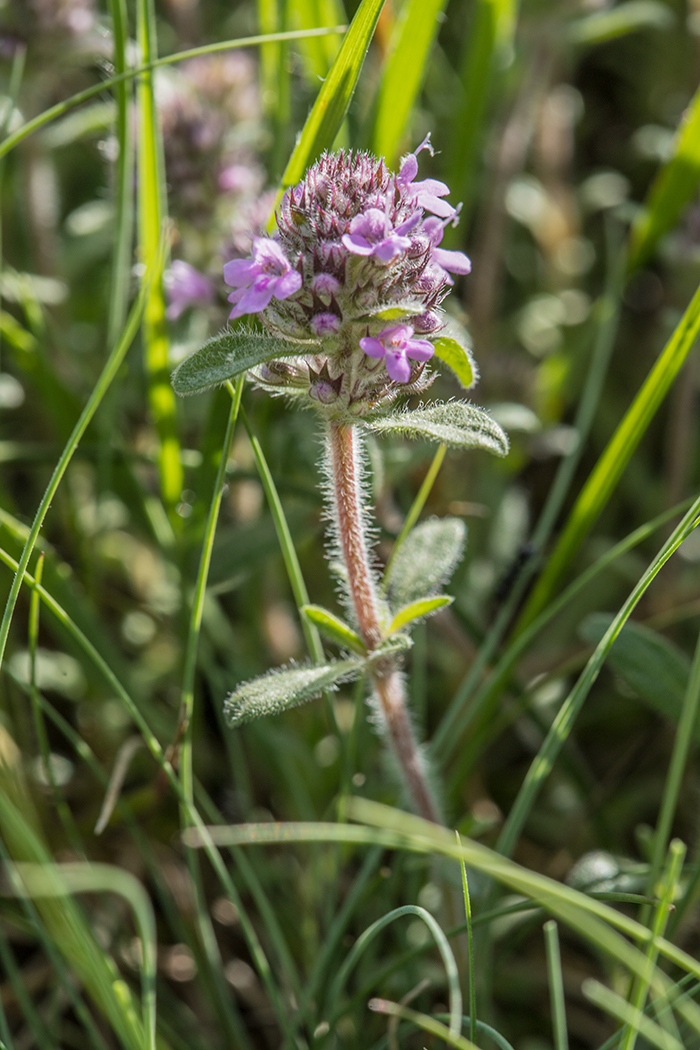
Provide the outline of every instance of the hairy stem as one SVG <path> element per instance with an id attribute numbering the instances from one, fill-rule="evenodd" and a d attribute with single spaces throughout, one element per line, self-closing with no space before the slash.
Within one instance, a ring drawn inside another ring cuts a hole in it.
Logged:
<path id="1" fill-rule="evenodd" d="M 365 533 L 361 483 L 358 473 L 358 452 L 356 427 L 333 423 L 329 427 L 328 440 L 331 484 L 330 489 L 339 546 L 347 573 L 348 584 L 360 633 L 369 650 L 374 650 L 383 642 L 384 635 L 381 624 L 374 576 L 369 563 L 367 539 Z M 372 674 L 374 690 L 386 729 L 387 738 L 396 758 L 406 786 L 419 814 L 436 823 L 441 823 L 438 807 L 428 782 L 424 762 L 417 743 L 406 704 L 403 680 L 393 657 L 377 662 Z"/>

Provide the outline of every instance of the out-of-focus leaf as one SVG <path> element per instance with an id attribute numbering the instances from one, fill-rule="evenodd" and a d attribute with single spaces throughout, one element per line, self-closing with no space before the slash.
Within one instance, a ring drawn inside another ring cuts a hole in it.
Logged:
<path id="1" fill-rule="evenodd" d="M 453 602 L 454 598 L 446 594 L 434 597 L 420 599 L 406 606 L 395 615 L 390 626 L 390 632 L 399 631 L 410 623 L 428 616 Z"/>
<path id="2" fill-rule="evenodd" d="M 446 0 L 405 0 L 392 36 L 389 58 L 386 62 L 380 87 L 373 139 L 373 149 L 379 155 L 385 157 L 390 167 L 394 167 L 407 129 L 407 124 L 422 82 L 431 47 L 439 26 L 439 18 L 446 4 Z"/>
<path id="3" fill-rule="evenodd" d="M 567 28 L 567 36 L 570 42 L 578 45 L 589 46 L 603 43 L 639 30 L 650 28 L 667 29 L 674 25 L 675 17 L 668 5 L 657 0 L 629 0 L 610 9 L 598 11 L 572 21 Z"/>
<path id="4" fill-rule="evenodd" d="M 243 328 L 235 330 L 226 330 L 210 339 L 178 366 L 172 374 L 172 384 L 176 393 L 183 396 L 199 393 L 233 378 L 248 370 L 269 360 L 284 357 L 296 356 L 309 351 L 315 344 L 301 344 L 275 338 L 265 334 Z"/>
<path id="5" fill-rule="evenodd" d="M 466 389 L 472 388 L 478 378 L 478 372 L 470 350 L 463 340 L 458 339 L 455 332 L 451 330 L 433 341 L 435 356 L 449 366 L 458 378 L 461 385 Z"/>
<path id="6" fill-rule="evenodd" d="M 215 541 L 207 586 L 215 594 L 225 593 L 236 588 L 253 572 L 257 571 L 263 562 L 279 552 L 279 543 L 271 515 L 266 514 L 254 522 L 220 530 Z M 287 522 L 294 542 L 298 544 L 308 537 L 308 513 L 293 507 L 286 514 Z M 193 568 L 196 568 L 197 551 L 193 551 Z"/>
<path id="7" fill-rule="evenodd" d="M 341 0 L 294 0 L 291 12 L 291 28 L 301 30 L 326 26 L 330 27 L 340 25 L 345 21 L 345 14 Z M 322 37 L 311 37 L 300 40 L 297 46 L 302 57 L 308 80 L 313 86 L 317 86 L 317 81 L 324 78 L 337 55 L 340 43 L 337 37 L 329 35 Z"/>
<path id="8" fill-rule="evenodd" d="M 628 620 L 616 639 L 607 657 L 608 664 L 634 691 L 644 701 L 657 712 L 674 721 L 679 719 L 691 666 L 690 660 L 677 646 L 655 631 L 643 625 Z M 613 620 L 613 615 L 605 613 L 595 613 L 586 617 L 579 628 L 581 638 L 592 645 L 598 644 Z M 700 740 L 700 723 L 694 729 L 694 735 Z"/>
<path id="9" fill-rule="evenodd" d="M 645 262 L 653 252 L 660 238 L 673 227 L 683 209 L 696 192 L 700 176 L 700 89 L 698 89 L 684 114 L 673 143 L 669 159 L 660 170 L 650 188 L 644 206 L 635 219 L 630 236 L 629 269 L 634 270 Z"/>
<path id="10" fill-rule="evenodd" d="M 323 607 L 316 605 L 306 605 L 302 607 L 302 612 L 311 622 L 315 624 L 323 635 L 340 646 L 362 655 L 366 655 L 366 648 L 358 634 L 341 619 Z"/>
<path id="11" fill-rule="evenodd" d="M 398 611 L 415 602 L 433 596 L 451 577 L 464 552 L 466 544 L 466 526 L 462 520 L 454 517 L 430 519 L 419 524 L 407 537 L 392 560 L 385 581 L 385 587 L 393 610 Z"/>
<path id="12" fill-rule="evenodd" d="M 494 72 L 511 50 L 517 16 L 518 0 L 476 0 L 465 40 L 465 46 L 460 73 L 463 89 L 462 101 L 454 113 L 453 134 L 448 153 L 448 182 L 459 199 L 465 199 L 468 208 L 472 182 L 490 86 Z"/>
<path id="13" fill-rule="evenodd" d="M 227 723 L 231 727 L 243 724 L 263 716 L 276 714 L 315 698 L 325 691 L 334 689 L 343 682 L 350 681 L 361 673 L 365 661 L 349 659 L 318 666 L 300 666 L 275 669 L 260 677 L 239 686 L 225 699 L 224 712 Z"/>
<path id="14" fill-rule="evenodd" d="M 345 37 L 340 50 L 323 84 L 284 172 L 282 183 L 283 187 L 295 184 L 302 178 L 305 170 L 326 149 L 330 149 L 348 110 L 384 0 L 362 0 Z"/>
<path id="15" fill-rule="evenodd" d="M 366 426 L 376 433 L 402 433 L 414 438 L 422 438 L 461 448 L 482 448 L 500 456 L 506 456 L 509 448 L 507 436 L 500 426 L 483 410 L 463 401 L 452 401 L 424 406 L 417 409 L 385 416 L 365 422 Z"/>

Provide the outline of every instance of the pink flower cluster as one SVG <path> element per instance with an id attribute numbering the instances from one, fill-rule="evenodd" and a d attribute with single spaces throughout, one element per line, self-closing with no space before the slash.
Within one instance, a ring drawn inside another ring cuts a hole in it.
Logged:
<path id="1" fill-rule="evenodd" d="M 259 314 L 266 329 L 292 340 L 320 340 L 332 374 L 343 372 L 359 391 L 357 369 L 347 365 L 348 354 L 358 347 L 370 358 L 383 358 L 390 382 L 415 385 L 434 350 L 428 337 L 436 335 L 444 325 L 440 305 L 458 275 L 468 275 L 472 264 L 464 253 L 440 248 L 446 224 L 456 224 L 459 211 L 446 200 L 449 188 L 435 178 L 417 181 L 419 152 L 432 149 L 428 136 L 416 151 L 405 156 L 396 175 L 388 171 L 383 161 L 367 153 L 341 152 L 323 155 L 307 172 L 303 181 L 286 191 L 277 214 L 277 226 L 272 236 L 255 238 L 251 258 L 228 261 L 224 267 L 224 279 L 231 288 L 232 320 L 247 314 Z M 369 361 L 365 379 L 372 373 L 374 388 L 381 381 Z M 345 400 L 348 406 L 357 395 L 347 387 Z"/>

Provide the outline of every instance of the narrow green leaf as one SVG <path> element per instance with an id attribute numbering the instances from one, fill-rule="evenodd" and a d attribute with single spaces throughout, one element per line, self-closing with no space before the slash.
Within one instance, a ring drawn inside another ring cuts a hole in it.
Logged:
<path id="1" fill-rule="evenodd" d="M 439 26 L 439 18 L 446 4 L 446 0 L 406 0 L 401 9 L 390 45 L 390 53 L 385 65 L 379 92 L 378 105 L 373 140 L 374 151 L 379 155 L 385 157 L 390 167 L 395 166 L 407 128 L 408 121 L 421 86 L 430 51 Z"/>
<path id="2" fill-rule="evenodd" d="M 367 427 L 377 433 L 402 433 L 414 438 L 421 438 L 463 448 L 481 448 L 500 456 L 507 455 L 509 446 L 508 439 L 501 427 L 483 410 L 464 401 L 451 401 L 421 406 L 416 409 L 365 421 Z"/>
<path id="3" fill-rule="evenodd" d="M 667 29 L 673 26 L 675 22 L 674 14 L 667 5 L 656 0 L 629 0 L 610 9 L 598 11 L 575 20 L 569 24 L 566 35 L 569 41 L 575 45 L 586 46 L 597 45 L 639 30 L 650 28 Z"/>
<path id="4" fill-rule="evenodd" d="M 331 69 L 319 93 L 284 172 L 282 183 L 283 187 L 295 184 L 302 178 L 305 170 L 326 149 L 330 149 L 348 110 L 384 0 L 362 0 Z"/>
<path id="5" fill-rule="evenodd" d="M 315 624 L 323 635 L 340 646 L 351 650 L 361 655 L 366 655 L 367 650 L 360 637 L 348 624 L 328 610 L 323 607 L 311 604 L 302 606 L 301 611 L 311 622 Z"/>
<path id="6" fill-rule="evenodd" d="M 376 649 L 371 652 L 368 657 L 366 663 L 371 665 L 387 656 L 397 655 L 412 648 L 414 643 L 408 634 L 395 634 L 388 638 Z"/>
<path id="7" fill-rule="evenodd" d="M 657 712 L 675 722 L 679 719 L 690 671 L 691 664 L 685 653 L 667 639 L 655 631 L 641 624 L 629 621 L 620 632 L 608 655 L 608 664 L 634 691 L 646 703 Z M 580 636 L 588 643 L 597 645 L 606 633 L 614 617 L 607 613 L 592 613 L 584 619 L 579 629 Z M 700 725 L 693 725 L 693 735 L 700 740 Z"/>
<path id="8" fill-rule="evenodd" d="M 295 0 L 290 13 L 293 27 L 300 30 L 306 30 L 322 26 L 337 26 L 346 19 L 341 0 Z M 308 81 L 315 88 L 319 79 L 325 78 L 339 50 L 339 40 L 333 36 L 311 37 L 299 42 L 299 49 Z"/>
<path id="9" fill-rule="evenodd" d="M 694 344 L 700 329 L 700 290 L 699 286 L 675 330 L 588 478 L 569 516 L 564 529 L 535 588 L 517 624 L 517 633 L 524 629 L 546 605 L 567 565 L 607 503 L 622 474 Z"/>
<path id="10" fill-rule="evenodd" d="M 629 270 L 634 271 L 651 256 L 660 238 L 673 227 L 682 211 L 695 194 L 700 176 L 700 87 L 687 107 L 677 131 L 669 158 L 657 175 L 648 193 L 645 204 L 636 217 L 630 233 Z"/>
<path id="11" fill-rule="evenodd" d="M 455 337 L 455 333 L 449 331 L 448 333 L 439 337 L 433 341 L 435 356 L 449 366 L 456 375 L 460 383 L 466 390 L 474 386 L 478 378 L 478 372 L 469 347 Z"/>
<path id="12" fill-rule="evenodd" d="M 460 72 L 463 89 L 461 103 L 456 107 L 452 124 L 453 133 L 448 152 L 448 182 L 458 199 L 465 199 L 465 212 L 469 207 L 479 153 L 479 148 L 489 95 L 498 68 L 510 54 L 516 22 L 518 0 L 476 0 L 465 40 Z"/>
<path id="13" fill-rule="evenodd" d="M 395 615 L 390 626 L 390 632 L 394 633 L 414 621 L 428 616 L 453 602 L 454 598 L 447 595 L 442 595 L 431 598 L 424 598 L 407 605 Z"/>
<path id="14" fill-rule="evenodd" d="M 384 584 L 392 609 L 397 611 L 427 596 L 432 597 L 451 577 L 464 552 L 467 532 L 464 522 L 454 517 L 433 518 L 419 524 L 406 538 L 396 554 L 392 559 L 385 575 Z"/>
<path id="15" fill-rule="evenodd" d="M 225 700 L 224 713 L 228 725 L 234 727 L 264 716 L 276 714 L 315 698 L 325 691 L 334 689 L 343 682 L 351 681 L 359 675 L 365 662 L 355 659 L 349 659 L 318 666 L 308 665 L 275 669 L 260 677 L 237 687 Z"/>
<path id="16" fill-rule="evenodd" d="M 245 328 L 233 330 L 226 330 L 211 338 L 178 366 L 172 374 L 171 381 L 175 392 L 181 396 L 196 394 L 223 383 L 269 360 L 312 352 L 316 344 L 294 343 Z"/>

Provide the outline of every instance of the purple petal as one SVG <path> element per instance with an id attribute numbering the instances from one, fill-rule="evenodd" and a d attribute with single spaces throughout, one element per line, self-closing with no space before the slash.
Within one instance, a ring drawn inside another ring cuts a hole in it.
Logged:
<path id="1" fill-rule="evenodd" d="M 409 238 L 391 235 L 373 249 L 375 256 L 383 262 L 389 262 L 402 252 L 409 248 L 411 243 Z"/>
<path id="2" fill-rule="evenodd" d="M 364 337 L 359 340 L 360 348 L 369 356 L 375 358 L 380 358 L 385 356 L 385 348 L 378 338 L 372 337 Z"/>
<path id="3" fill-rule="evenodd" d="M 249 285 L 260 272 L 260 268 L 259 264 L 249 259 L 236 259 L 228 262 L 224 265 L 223 272 L 225 283 L 233 287 Z"/>
<path id="4" fill-rule="evenodd" d="M 302 284 L 302 279 L 300 274 L 295 270 L 291 270 L 280 277 L 273 279 L 274 290 L 272 294 L 276 299 L 284 299 L 292 295 L 300 289 Z"/>
<path id="5" fill-rule="evenodd" d="M 341 239 L 343 244 L 347 250 L 354 254 L 368 256 L 372 255 L 374 251 L 374 246 L 369 243 L 366 238 L 357 234 L 344 234 Z"/>
<path id="6" fill-rule="evenodd" d="M 386 216 L 383 212 L 375 208 L 371 208 L 364 212 L 354 217 L 350 224 L 349 230 L 351 235 L 357 234 L 371 242 L 377 242 L 385 236 L 388 224 Z"/>
<path id="7" fill-rule="evenodd" d="M 447 195 L 450 191 L 448 186 L 444 183 L 438 180 L 429 178 L 417 183 L 411 188 L 418 193 L 425 193 L 441 197 Z"/>
<path id="8" fill-rule="evenodd" d="M 471 273 L 471 262 L 467 256 L 463 252 L 434 248 L 432 255 L 433 260 L 444 269 L 452 273 L 465 275 Z"/>
<path id="9" fill-rule="evenodd" d="M 438 245 L 442 240 L 444 233 L 444 223 L 438 218 L 434 216 L 430 216 L 423 221 L 422 230 L 428 237 L 434 245 Z"/>
<path id="10" fill-rule="evenodd" d="M 275 279 L 268 277 L 259 277 L 250 288 L 246 290 L 239 301 L 235 311 L 235 316 L 240 316 L 247 313 L 257 313 L 264 309 L 272 299 L 274 292 Z"/>
<path id="11" fill-rule="evenodd" d="M 411 368 L 403 350 L 387 350 L 385 357 L 387 371 L 391 379 L 400 382 L 406 383 L 410 378 Z"/>
<path id="12" fill-rule="evenodd" d="M 267 269 L 274 268 L 278 274 L 287 273 L 287 271 L 292 269 L 289 260 L 277 243 L 272 237 L 253 237 L 253 256 L 257 264 Z"/>
<path id="13" fill-rule="evenodd" d="M 422 216 L 420 211 L 415 211 L 409 218 L 401 224 L 395 227 L 393 233 L 399 235 L 403 235 L 413 230 L 421 220 Z"/>
<path id="14" fill-rule="evenodd" d="M 447 202 L 442 200 L 436 195 L 426 192 L 419 192 L 416 196 L 417 203 L 424 209 L 444 218 L 452 219 L 456 215 L 457 211 L 454 207 Z"/>
<path id="15" fill-rule="evenodd" d="M 434 347 L 428 340 L 408 340 L 406 344 L 406 353 L 409 358 L 420 361 L 428 361 L 434 355 Z"/>
<path id="16" fill-rule="evenodd" d="M 397 179 L 404 187 L 409 187 L 407 186 L 414 181 L 418 171 L 418 163 L 415 153 L 410 153 L 404 159 L 401 164 Z"/>

